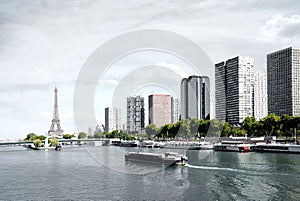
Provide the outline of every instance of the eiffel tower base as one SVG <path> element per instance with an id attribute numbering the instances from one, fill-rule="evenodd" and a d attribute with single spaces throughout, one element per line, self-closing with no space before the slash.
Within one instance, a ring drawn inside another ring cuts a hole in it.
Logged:
<path id="1" fill-rule="evenodd" d="M 63 137 L 63 130 L 57 131 L 49 130 L 48 135 L 48 136 L 55 137 Z"/>

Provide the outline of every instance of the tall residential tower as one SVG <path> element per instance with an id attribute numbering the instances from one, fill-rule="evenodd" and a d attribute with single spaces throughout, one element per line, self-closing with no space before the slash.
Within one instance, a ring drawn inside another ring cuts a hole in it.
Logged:
<path id="1" fill-rule="evenodd" d="M 113 131 L 114 130 L 118 130 L 122 129 L 121 124 L 121 109 L 109 107 L 108 107 L 106 108 L 105 109 L 105 130 L 109 132 Z"/>
<path id="2" fill-rule="evenodd" d="M 268 107 L 267 100 L 268 102 L 267 95 L 267 75 L 265 71 L 255 71 L 254 76 L 254 117 L 258 120 L 268 115 Z"/>
<path id="3" fill-rule="evenodd" d="M 291 116 L 300 116 L 300 48 L 290 47 L 285 49 L 284 49 L 271 53 L 267 55 L 267 71 L 268 93 L 268 113 L 274 113 L 277 115 L 282 116 L 283 114 L 287 114 Z"/>
<path id="4" fill-rule="evenodd" d="M 144 98 L 140 96 L 135 96 L 137 97 L 128 97 L 127 100 L 127 130 L 130 134 L 131 133 L 135 134 L 144 130 L 145 122 L 144 100 Z"/>
<path id="5" fill-rule="evenodd" d="M 216 118 L 220 120 L 226 120 L 232 124 L 237 124 L 241 123 L 248 116 L 253 116 L 253 111 L 254 101 L 253 97 L 254 89 L 253 87 L 254 83 L 253 77 L 254 69 L 254 58 L 250 57 L 242 56 L 237 56 L 237 57 L 215 64 L 215 91 L 216 101 L 215 105 L 216 109 Z"/>

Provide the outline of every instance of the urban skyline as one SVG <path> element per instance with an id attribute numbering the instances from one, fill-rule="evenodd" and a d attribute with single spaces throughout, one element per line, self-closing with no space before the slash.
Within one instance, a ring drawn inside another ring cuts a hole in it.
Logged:
<path id="1" fill-rule="evenodd" d="M 268 54 L 268 77 L 266 72 L 255 70 L 254 66 L 254 58 L 247 56 L 238 56 L 215 64 L 215 81 L 216 119 L 225 120 L 234 125 L 240 124 L 247 117 L 252 115 L 257 121 L 271 113 L 282 116 L 282 114 L 295 115 L 295 113 L 288 112 L 300 108 L 297 104 L 300 103 L 300 99 L 296 99 L 300 90 L 300 83 L 298 79 L 300 76 L 300 66 L 299 59 L 300 53 L 299 48 L 290 47 Z M 174 118 L 174 113 L 178 114 L 178 104 L 181 103 L 180 108 L 180 119 L 207 119 L 206 111 L 211 110 L 204 107 L 206 102 L 210 103 L 210 95 L 202 89 L 209 88 L 209 78 L 205 76 L 197 76 L 193 75 L 181 80 L 181 99 L 174 99 L 171 95 L 161 94 L 152 94 L 148 96 L 149 100 L 149 124 L 155 124 L 159 126 L 170 123 L 175 123 Z M 274 96 L 269 98 L 268 94 L 278 94 L 279 89 L 283 90 L 285 99 L 293 103 L 284 105 L 285 101 L 278 107 L 273 106 L 283 101 Z M 281 111 L 286 108 L 290 106 L 289 111 L 278 113 L 274 112 L 274 107 L 277 111 Z M 270 88 L 272 89 L 276 84 L 281 87 L 274 90 L 269 93 Z M 279 81 L 278 79 L 278 73 L 282 73 Z M 172 114 L 165 115 L 166 112 L 170 112 Z M 283 80 L 282 76 L 287 78 Z M 289 85 L 290 87 L 282 87 Z M 175 108 L 175 101 L 177 105 Z M 291 81 L 293 76 L 293 82 Z"/>

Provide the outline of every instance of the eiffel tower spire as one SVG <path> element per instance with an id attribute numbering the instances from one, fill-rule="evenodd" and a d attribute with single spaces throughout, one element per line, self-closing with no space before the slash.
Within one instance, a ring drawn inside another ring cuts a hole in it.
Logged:
<path id="1" fill-rule="evenodd" d="M 51 125 L 49 132 L 49 136 L 63 136 L 63 130 L 61 128 L 60 123 L 58 109 L 58 108 L 57 92 L 58 92 L 56 85 L 55 87 L 54 92 L 55 93 L 54 98 L 54 106 L 53 117 Z M 55 127 L 56 125 L 56 129 Z"/>

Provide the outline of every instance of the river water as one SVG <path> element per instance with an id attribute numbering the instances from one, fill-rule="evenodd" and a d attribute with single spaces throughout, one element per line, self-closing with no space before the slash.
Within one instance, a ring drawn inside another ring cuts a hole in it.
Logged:
<path id="1" fill-rule="evenodd" d="M 249 153 L 218 152 L 210 151 L 188 151 L 189 165 L 182 167 L 165 167 L 124 161 L 124 154 L 128 151 L 136 151 L 136 148 L 109 147 L 87 147 L 65 148 L 61 151 L 41 151 L 27 150 L 21 147 L 0 147 L 0 175 L 1 179 L 0 186 L 0 200 L 300 200 L 300 155 L 293 154 Z M 142 149 L 148 152 L 162 152 L 167 150 L 159 149 Z"/>

